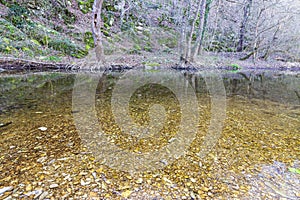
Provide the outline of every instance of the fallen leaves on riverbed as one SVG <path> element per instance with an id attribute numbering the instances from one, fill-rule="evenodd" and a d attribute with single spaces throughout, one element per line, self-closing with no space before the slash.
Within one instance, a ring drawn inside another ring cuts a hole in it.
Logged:
<path id="1" fill-rule="evenodd" d="M 275 186 L 271 174 L 264 175 L 266 182 L 261 181 L 257 176 L 259 164 L 273 163 L 274 159 L 289 165 L 299 158 L 299 138 L 297 132 L 299 125 L 299 119 L 288 117 L 288 107 L 282 105 L 266 103 L 252 104 L 250 100 L 238 99 L 229 99 L 227 117 L 221 138 L 205 159 L 200 159 L 196 154 L 201 150 L 204 137 L 209 125 L 210 113 L 210 107 L 208 98 L 202 98 L 201 103 L 201 113 L 199 125 L 199 131 L 195 139 L 187 151 L 186 155 L 172 163 L 168 163 L 165 169 L 133 174 L 114 170 L 98 162 L 88 149 L 84 147 L 72 121 L 71 105 L 66 103 L 55 106 L 55 110 L 51 105 L 40 106 L 38 110 L 44 114 L 38 115 L 29 115 L 37 111 L 29 110 L 21 110 L 6 116 L 0 116 L 8 121 L 15 120 L 12 125 L 5 128 L 0 139 L 1 154 L 0 161 L 0 181 L 0 197 L 49 199 L 64 198 L 84 198 L 117 199 L 125 198 L 134 199 L 151 199 L 155 198 L 176 199 L 198 199 L 239 198 L 248 196 L 252 186 L 251 181 L 255 181 L 259 184 L 267 183 L 257 188 L 266 189 L 266 193 L 274 193 L 279 196 L 286 194 L 279 186 Z M 121 148 L 139 152 L 150 152 L 167 144 L 174 137 L 177 129 L 172 124 L 176 124 L 179 117 L 175 112 L 171 112 L 173 104 L 177 110 L 176 102 L 166 99 L 165 105 L 170 106 L 169 119 L 171 126 L 167 130 L 171 133 L 139 141 L 133 137 L 128 137 L 120 132 L 114 123 L 110 111 L 103 109 L 106 116 L 101 123 L 113 139 L 113 143 L 119 145 Z M 144 116 L 136 110 L 140 110 L 133 105 L 133 114 L 137 121 L 146 120 L 148 116 Z M 109 105 L 110 101 L 102 99 L 103 108 Z M 44 132 L 37 127 L 48 127 Z M 146 109 L 142 106 L 141 111 Z M 249 176 L 255 179 L 247 178 Z M 295 173 L 295 177 L 299 175 Z"/>

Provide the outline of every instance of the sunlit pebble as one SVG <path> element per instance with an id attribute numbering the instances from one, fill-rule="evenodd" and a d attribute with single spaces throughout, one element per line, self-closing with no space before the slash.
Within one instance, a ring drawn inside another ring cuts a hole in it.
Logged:
<path id="1" fill-rule="evenodd" d="M 42 131 L 46 131 L 48 129 L 45 127 L 39 127 L 38 129 Z"/>
<path id="2" fill-rule="evenodd" d="M 58 186 L 58 184 L 51 184 L 49 187 L 51 189 L 59 187 Z"/>
<path id="3" fill-rule="evenodd" d="M 0 188 L 0 195 L 1 195 L 6 192 L 9 191 L 13 190 L 13 187 L 11 186 L 6 187 Z"/>

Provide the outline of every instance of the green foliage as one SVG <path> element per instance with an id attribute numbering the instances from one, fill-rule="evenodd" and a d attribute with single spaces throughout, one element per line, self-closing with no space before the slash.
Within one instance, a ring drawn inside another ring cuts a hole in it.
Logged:
<path id="1" fill-rule="evenodd" d="M 130 54 L 140 54 L 142 49 L 139 44 L 134 44 L 132 48 L 127 52 Z"/>
<path id="2" fill-rule="evenodd" d="M 160 27 L 167 28 L 169 28 L 168 24 L 170 24 L 174 22 L 173 18 L 172 18 L 166 14 L 163 13 L 159 18 L 158 16 L 158 22 Z"/>
<path id="3" fill-rule="evenodd" d="M 161 45 L 164 45 L 170 48 L 175 48 L 177 45 L 177 39 L 174 37 L 165 37 L 167 38 L 162 38 L 158 39 L 158 43 Z"/>
<path id="4" fill-rule="evenodd" d="M 142 63 L 146 66 L 153 67 L 160 66 L 160 64 L 156 62 L 144 62 L 146 63 Z"/>
<path id="5" fill-rule="evenodd" d="M 152 45 L 150 41 L 147 41 L 143 48 L 145 51 L 152 52 Z"/>
<path id="6" fill-rule="evenodd" d="M 74 24 L 76 21 L 76 16 L 67 9 L 66 10 L 65 8 L 64 13 L 62 16 L 63 19 L 65 24 Z"/>
<path id="7" fill-rule="evenodd" d="M 104 54 L 107 55 L 112 55 L 114 53 L 114 49 L 112 48 L 105 48 L 104 50 Z"/>
<path id="8" fill-rule="evenodd" d="M 92 9 L 92 8 L 94 0 L 78 0 L 78 6 L 82 13 L 86 14 L 87 13 L 93 10 Z"/>
<path id="9" fill-rule="evenodd" d="M 0 19 L 0 35 L 10 39 L 13 40 L 25 40 L 27 35 L 22 32 L 11 23 L 10 22 L 5 20 L 6 19 Z"/>
<path id="10" fill-rule="evenodd" d="M 132 21 L 125 21 L 122 23 L 121 30 L 122 31 L 130 31 L 135 33 L 136 31 L 136 26 L 134 22 Z"/>
<path id="11" fill-rule="evenodd" d="M 24 7 L 17 4 L 11 4 L 9 8 L 9 12 L 7 18 L 14 26 L 18 28 L 22 28 L 23 26 L 29 22 L 28 17 L 29 17 L 29 13 L 28 9 Z"/>
<path id="12" fill-rule="evenodd" d="M 49 56 L 47 57 L 43 60 L 53 61 L 57 62 L 62 60 L 62 59 L 56 56 Z"/>
<path id="13" fill-rule="evenodd" d="M 231 66 L 233 70 L 238 70 L 242 68 L 240 65 L 234 63 L 229 66 Z"/>
<path id="14" fill-rule="evenodd" d="M 289 171 L 295 173 L 300 174 L 300 169 L 292 168 L 288 168 Z"/>
<path id="15" fill-rule="evenodd" d="M 70 40 L 66 39 L 51 39 L 47 45 L 55 50 L 60 51 L 64 53 L 73 57 L 80 58 L 81 58 L 87 55 L 88 53 L 87 51 L 83 49 L 79 46 L 71 42 Z"/>

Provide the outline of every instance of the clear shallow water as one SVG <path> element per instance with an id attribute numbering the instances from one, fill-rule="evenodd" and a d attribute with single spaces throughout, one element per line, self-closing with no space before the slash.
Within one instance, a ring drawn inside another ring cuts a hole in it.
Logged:
<path id="1" fill-rule="evenodd" d="M 2 172 L 0 176 L 0 189 L 8 189 L 0 196 L 27 197 L 40 196 L 46 198 L 121 198 L 142 199 L 201 198 L 205 199 L 240 198 L 299 198 L 299 175 L 289 169 L 299 169 L 300 151 L 300 140 L 299 136 L 300 124 L 299 74 L 291 74 L 280 72 L 272 73 L 267 71 L 238 73 L 228 72 L 212 72 L 190 73 L 149 70 L 151 71 L 118 72 L 72 74 L 47 72 L 33 74 L 1 75 L 0 117 L 1 131 L 0 148 L 0 168 Z"/>

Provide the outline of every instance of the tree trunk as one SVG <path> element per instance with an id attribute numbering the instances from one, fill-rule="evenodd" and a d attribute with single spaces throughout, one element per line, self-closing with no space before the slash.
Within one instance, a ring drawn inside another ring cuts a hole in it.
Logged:
<path id="1" fill-rule="evenodd" d="M 279 24 L 276 30 L 273 35 L 272 39 L 269 43 L 263 56 L 261 57 L 265 60 L 267 60 L 267 59 L 270 54 L 270 50 L 272 46 L 276 39 L 277 35 L 280 30 L 281 27 L 280 24 Z"/>
<path id="2" fill-rule="evenodd" d="M 199 52 L 201 47 L 200 47 L 203 28 L 204 28 L 204 22 L 205 12 L 206 4 L 206 0 L 202 0 L 201 5 L 199 20 L 198 32 L 196 41 L 195 45 L 194 54 L 192 57 L 193 59 L 198 55 L 198 51 Z"/>
<path id="3" fill-rule="evenodd" d="M 96 57 L 98 62 L 105 62 L 104 57 L 104 53 L 102 41 L 103 40 L 101 30 L 101 15 L 102 5 L 104 0 L 95 0 L 93 6 L 93 14 L 92 29 L 94 41 L 95 47 Z"/>
<path id="4" fill-rule="evenodd" d="M 203 44 L 204 36 L 207 26 L 208 18 L 210 10 L 210 7 L 213 0 L 207 0 L 206 3 L 205 11 L 204 20 L 203 29 L 201 35 L 200 44 L 200 48 L 201 48 Z M 199 52 L 198 53 L 199 55 Z"/>
<path id="5" fill-rule="evenodd" d="M 212 36 L 209 43 L 208 48 L 208 49 L 212 49 L 211 48 L 215 39 L 217 28 L 218 30 L 218 20 L 219 16 L 220 4 L 220 0 L 216 0 L 215 11 L 214 17 L 215 19 L 213 27 L 212 34 L 211 34 Z"/>
<path id="6" fill-rule="evenodd" d="M 195 25 L 200 11 L 201 5 L 201 0 L 199 0 L 196 12 L 195 12 L 194 16 L 190 30 L 189 37 L 188 36 L 187 50 L 185 58 L 187 60 L 191 60 L 192 62 L 193 58 L 191 58 L 191 50 L 193 35 L 195 29 Z"/>
<path id="7" fill-rule="evenodd" d="M 188 24 L 188 21 L 189 17 L 184 13 L 184 9 L 181 14 L 182 14 L 182 16 L 181 20 L 182 20 L 180 24 L 181 24 L 181 28 L 180 41 L 179 45 L 180 61 L 184 61 L 185 62 L 187 61 L 185 55 L 186 57 L 187 45 L 186 37 L 187 39 L 186 32 Z M 191 4 L 191 1 L 189 0 L 184 0 L 183 3 L 183 8 L 187 8 L 186 7 L 190 8 Z"/>
<path id="8" fill-rule="evenodd" d="M 242 52 L 244 47 L 243 44 L 244 44 L 244 40 L 246 31 L 246 25 L 249 17 L 251 5 L 252 5 L 252 0 L 247 0 L 247 5 L 243 8 L 244 12 L 243 19 L 241 24 L 239 36 L 239 40 L 237 48 L 237 52 Z"/>

